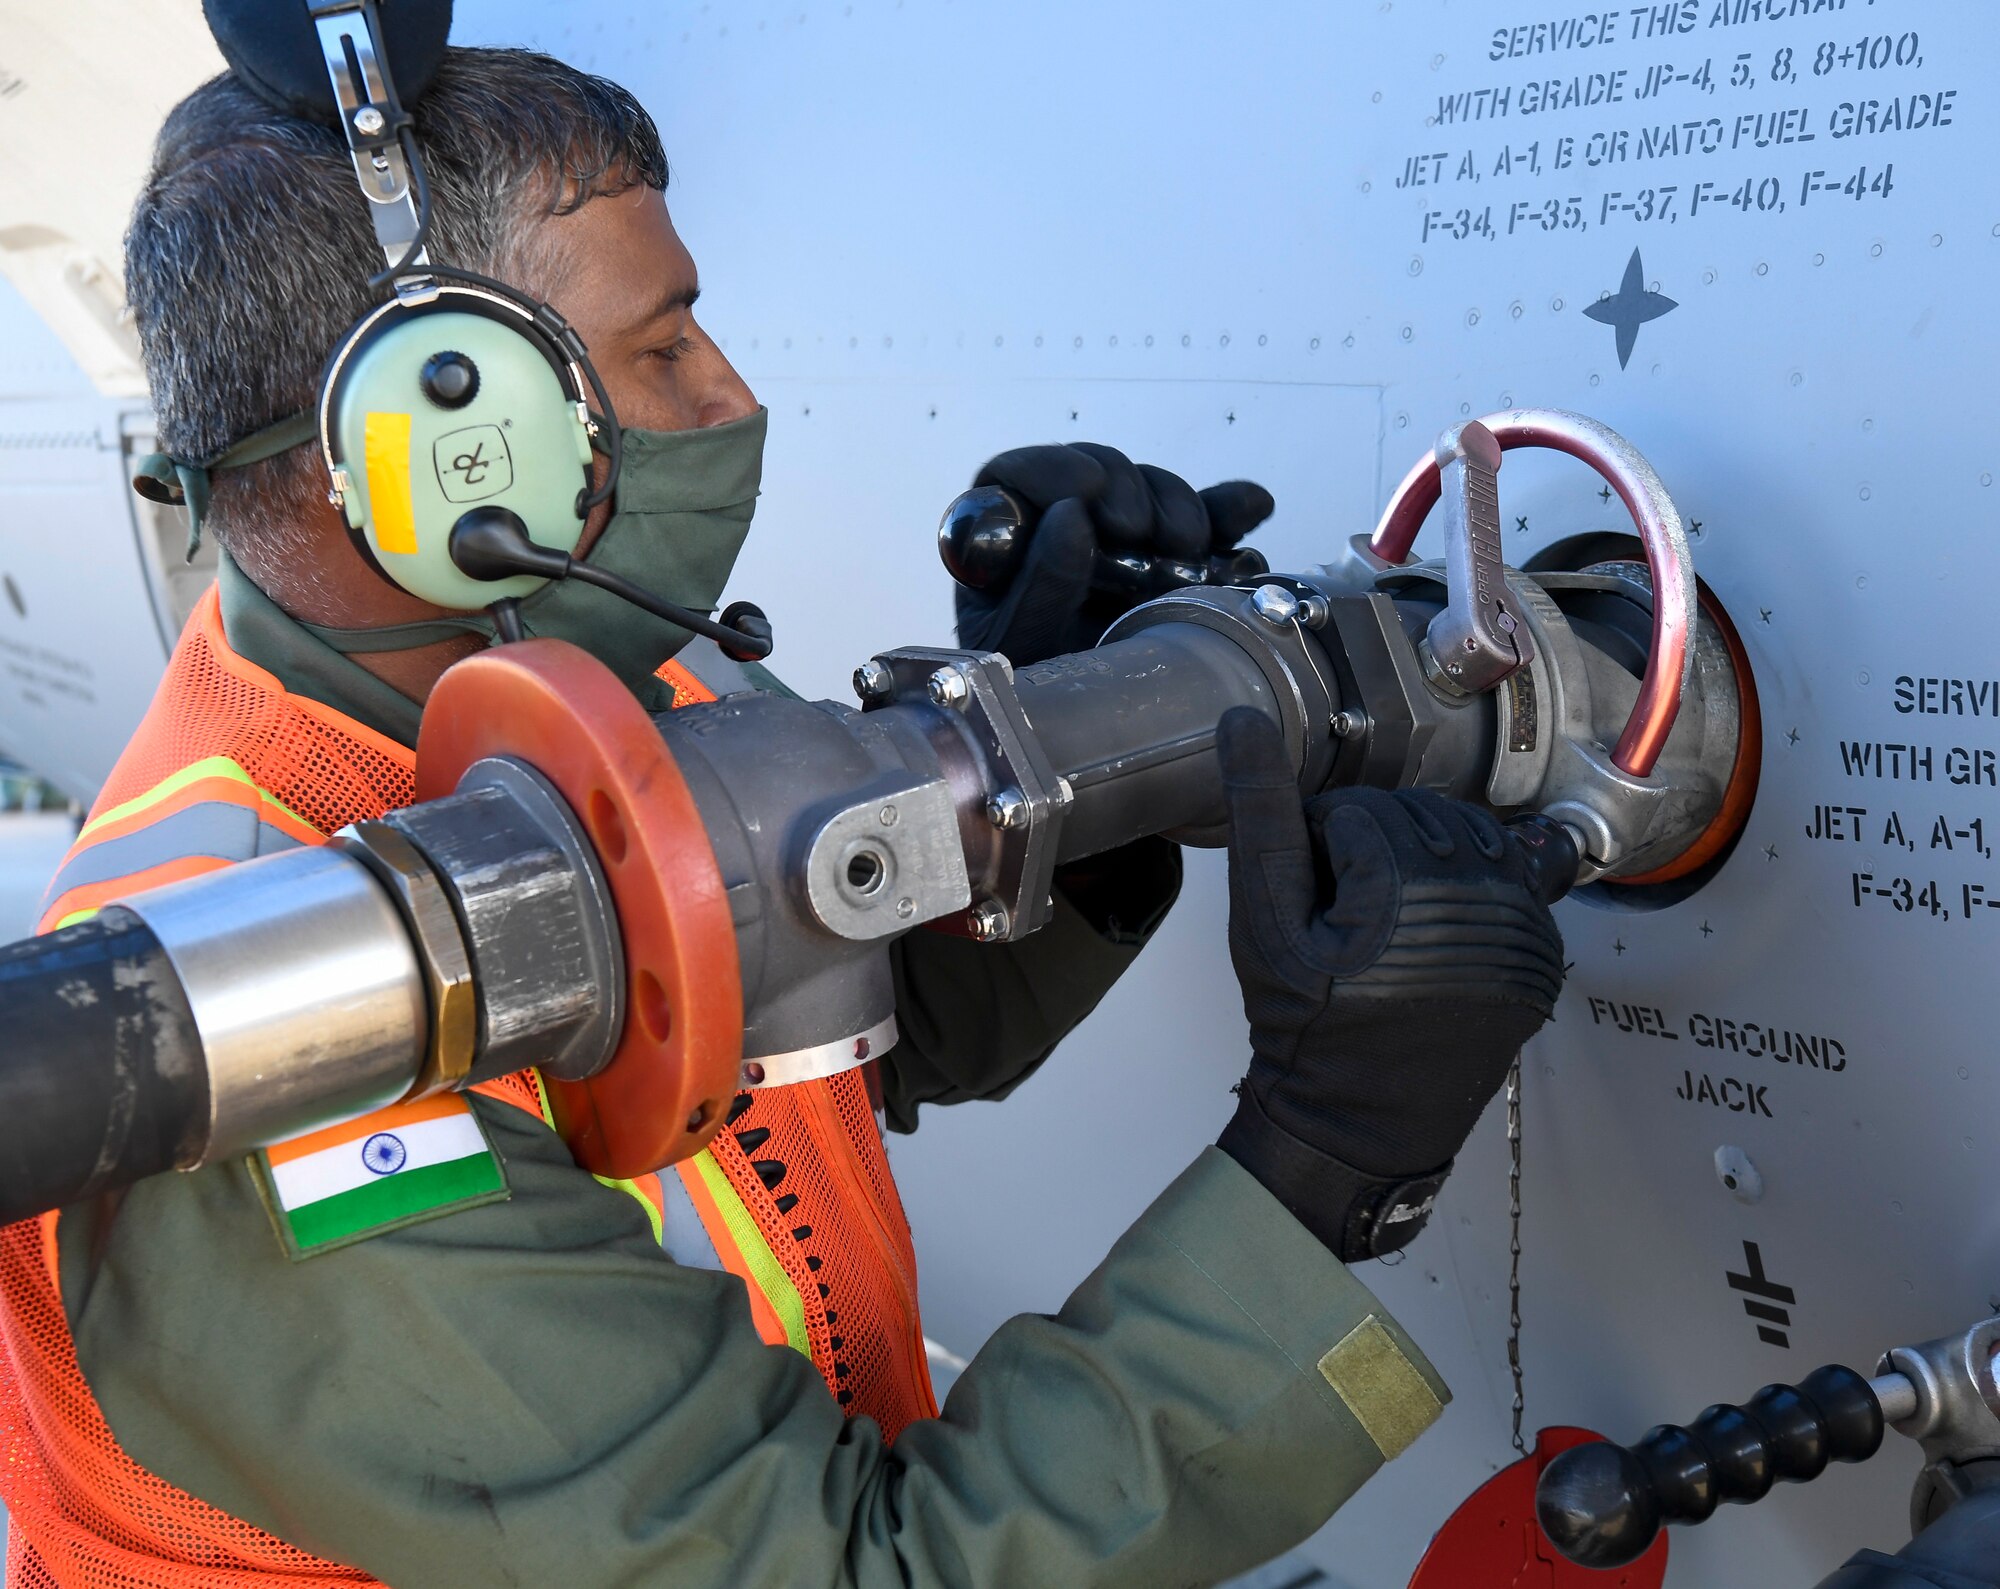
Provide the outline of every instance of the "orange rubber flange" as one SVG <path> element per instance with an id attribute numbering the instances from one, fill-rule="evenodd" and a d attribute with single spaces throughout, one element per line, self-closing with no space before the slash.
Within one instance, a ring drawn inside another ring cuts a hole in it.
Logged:
<path id="1" fill-rule="evenodd" d="M 1708 864 L 1732 842 L 1746 825 L 1760 783 L 1762 756 L 1761 709 L 1748 655 L 1734 623 L 1706 585 L 1697 581 L 1697 601 L 1700 611 L 1713 622 L 1724 644 L 1735 675 L 1739 699 L 1739 738 L 1737 754 L 1716 815 L 1685 852 L 1643 874 L 1603 879 L 1608 885 L 1641 886 L 1678 880 Z"/>
<path id="2" fill-rule="evenodd" d="M 610 670 L 576 646 L 549 639 L 508 644 L 457 664 L 442 676 L 426 704 L 417 751 L 416 786 L 419 800 L 447 795 L 474 761 L 493 756 L 511 756 L 533 767 L 560 793 L 589 835 L 613 898 L 623 942 L 626 977 L 626 1020 L 612 1059 L 597 1075 L 581 1082 L 545 1081 L 556 1126 L 582 1168 L 620 1180 L 653 1171 L 701 1150 L 720 1128 L 740 1080 L 743 1039 L 742 994 L 732 914 L 716 861 L 693 797 L 650 717 Z"/>

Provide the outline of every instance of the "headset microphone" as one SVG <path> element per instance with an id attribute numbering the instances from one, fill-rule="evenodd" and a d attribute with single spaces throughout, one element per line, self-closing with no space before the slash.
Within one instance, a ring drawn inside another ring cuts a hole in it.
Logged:
<path id="1" fill-rule="evenodd" d="M 489 276 L 429 261 L 430 202 L 423 161 L 389 69 L 378 0 L 303 0 L 387 268 L 371 284 L 393 283 L 393 295 L 350 330 L 327 360 L 315 416 L 333 503 L 342 512 L 357 550 L 385 579 L 434 605 L 457 609 L 491 607 L 503 642 L 523 634 L 516 603 L 554 579 L 582 579 L 749 660 L 771 653 L 770 625 L 754 606 L 736 603 L 719 621 L 669 602 L 574 555 L 592 509 L 614 497 L 622 465 L 621 433 L 612 404 L 579 336 L 554 309 Z M 232 65 L 260 95 L 279 83 L 298 101 L 296 74 L 266 64 L 297 45 L 282 24 L 249 32 L 247 23 L 233 42 Z M 419 34 L 399 6 L 395 16 L 426 79 L 442 51 L 450 6 L 424 0 Z M 212 24 L 230 0 L 209 0 Z M 606 460 L 603 482 L 594 480 L 598 454 Z M 257 0 L 267 22 L 276 8 Z"/>
<path id="2" fill-rule="evenodd" d="M 748 602 L 733 603 L 717 621 L 659 597 L 613 573 L 572 557 L 569 553 L 533 542 L 519 516 L 505 507 L 481 507 L 461 515 L 450 532 L 448 550 L 454 565 L 471 578 L 489 582 L 525 577 L 547 580 L 575 578 L 600 587 L 647 611 L 716 642 L 724 652 L 739 661 L 761 660 L 772 652 L 771 629 L 763 610 Z"/>

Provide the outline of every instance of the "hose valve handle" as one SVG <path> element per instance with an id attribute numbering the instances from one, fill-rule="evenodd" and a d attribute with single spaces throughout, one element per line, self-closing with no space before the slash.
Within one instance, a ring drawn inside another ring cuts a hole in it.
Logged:
<path id="1" fill-rule="evenodd" d="M 1654 771 L 1692 677 L 1698 589 L 1682 520 L 1658 475 L 1632 445 L 1608 427 L 1585 416 L 1558 410 L 1517 409 L 1488 415 L 1477 422 L 1502 452 L 1521 447 L 1547 448 L 1569 454 L 1592 466 L 1631 514 L 1645 550 L 1654 590 L 1652 643 L 1638 699 L 1611 758 L 1620 770 L 1642 779 Z M 1439 451 L 1420 460 L 1398 485 L 1369 544 L 1369 553 L 1383 564 L 1398 565 L 1407 559 L 1424 519 L 1443 491 L 1442 442 Z M 1455 571 L 1450 569 L 1454 591 L 1462 587 Z M 1462 497 L 1470 483 L 1450 495 Z"/>
<path id="2" fill-rule="evenodd" d="M 1586 847 L 1578 830 L 1544 813 L 1532 812 L 1510 818 L 1504 825 L 1507 834 L 1521 847 L 1542 904 L 1552 905 L 1567 895 L 1577 884 Z"/>
<path id="3" fill-rule="evenodd" d="M 999 486 L 982 486 L 963 492 L 949 504 L 940 522 L 938 533 L 939 556 L 956 583 L 977 591 L 1003 589 L 1011 581 L 1025 554 L 1027 541 L 1025 508 L 1013 495 Z"/>
<path id="4" fill-rule="evenodd" d="M 938 531 L 939 556 L 955 581 L 970 589 L 1000 595 L 1017 575 L 1026 558 L 1030 539 L 1028 508 L 1013 494 L 1000 486 L 974 487 L 956 497 L 943 514 Z M 1129 600 L 1146 599 L 1191 584 L 1231 585 L 1258 579 L 1270 570 L 1266 558 L 1252 548 L 1235 548 L 1196 562 L 1132 553 L 1114 554 L 1099 547 L 1094 554 L 1091 587 Z"/>
<path id="5" fill-rule="evenodd" d="M 1602 1441 L 1579 1446 L 1558 1455 L 1543 1472 L 1536 1493 L 1537 1518 L 1547 1539 L 1572 1563 L 1599 1570 L 1624 1566 L 1642 1555 L 1666 1523 L 1702 1523 L 1724 1502 L 1746 1504 L 1762 1499 L 1777 1482 L 1805 1482 L 1819 1476 L 1831 1462 L 1862 1462 L 1880 1449 L 1885 1413 L 1875 1384 L 1849 1368 L 1831 1364 L 1808 1375 L 1798 1386 L 1768 1384 L 1741 1406 L 1711 1405 L 1688 1426 L 1658 1425 L 1629 1448 Z"/>
<path id="6" fill-rule="evenodd" d="M 1455 698 L 1492 689 L 1533 659 L 1532 643 L 1527 630 L 1510 609 L 1513 599 L 1507 585 L 1501 546 L 1497 477 L 1503 451 L 1491 431 L 1476 419 L 1444 431 L 1434 450 L 1445 520 L 1448 601 L 1427 626 L 1423 656 L 1426 674 L 1435 689 Z"/>

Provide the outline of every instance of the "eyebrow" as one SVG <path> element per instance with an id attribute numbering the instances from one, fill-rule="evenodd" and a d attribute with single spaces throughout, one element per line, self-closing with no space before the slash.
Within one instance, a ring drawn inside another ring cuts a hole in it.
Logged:
<path id="1" fill-rule="evenodd" d="M 699 282 L 670 288 L 666 296 L 633 323 L 637 327 L 649 326 L 675 313 L 692 309 L 701 296 L 701 288 Z"/>

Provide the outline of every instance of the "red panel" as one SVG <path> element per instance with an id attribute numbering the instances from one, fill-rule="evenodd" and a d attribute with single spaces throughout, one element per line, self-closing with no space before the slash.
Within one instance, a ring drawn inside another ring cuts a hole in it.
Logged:
<path id="1" fill-rule="evenodd" d="M 1532 1454 L 1503 1469 L 1467 1497 L 1439 1531 L 1410 1581 L 1409 1589 L 1662 1589 L 1668 1557 L 1668 1535 L 1664 1532 L 1641 1558 L 1620 1570 L 1600 1571 L 1576 1566 L 1561 1557 L 1543 1535 L 1535 1520 L 1535 1490 L 1542 1471 L 1559 1452 L 1604 1438 L 1586 1429 L 1558 1426 L 1540 1431 Z"/>

